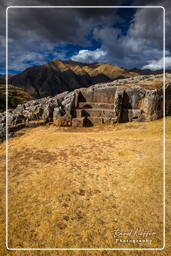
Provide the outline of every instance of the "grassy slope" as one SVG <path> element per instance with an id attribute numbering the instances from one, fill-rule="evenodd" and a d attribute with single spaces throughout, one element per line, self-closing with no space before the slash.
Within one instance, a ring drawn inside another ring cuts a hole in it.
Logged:
<path id="1" fill-rule="evenodd" d="M 115 79 L 118 77 L 122 76 L 123 78 L 126 77 L 132 77 L 138 75 L 138 73 L 134 72 L 130 72 L 127 70 L 118 66 L 116 66 L 109 64 L 84 64 L 76 62 L 68 61 L 53 60 L 53 61 L 46 64 L 43 66 L 49 67 L 52 65 L 58 69 L 62 72 L 64 71 L 71 70 L 77 75 L 82 75 L 87 74 L 91 77 L 94 77 L 99 75 L 102 74 L 106 75 L 107 77 L 111 79 Z"/>
<path id="2" fill-rule="evenodd" d="M 19 104 L 21 104 L 33 99 L 29 94 L 22 89 L 18 87 L 12 85 L 8 85 L 8 102 L 9 108 L 14 108 Z M 6 86 L 5 81 L 4 79 L 0 79 L 0 112 L 1 112 L 5 111 L 6 107 Z"/>
<path id="3" fill-rule="evenodd" d="M 96 127 L 77 130 L 52 127 L 42 127 L 20 131 L 22 136 L 10 139 L 9 146 L 9 246 L 24 247 L 104 247 L 114 247 L 118 246 L 112 236 L 113 229 L 120 228 L 126 231 L 137 228 L 156 232 L 151 247 L 161 247 L 162 243 L 162 128 L 162 120 L 152 122 L 119 124 L 115 127 Z M 140 255 L 147 256 L 149 252 L 145 251 L 137 253 L 128 251 L 116 252 L 60 252 L 56 251 L 53 255 Z M 1 246 L 3 255 L 52 255 L 51 252 L 10 252 L 4 249 L 4 244 L 1 239 Z M 171 151 L 171 129 L 169 124 L 171 118 L 167 118 L 167 160 Z M 168 239 L 165 251 L 150 251 L 151 255 L 169 256 Z M 167 235 L 169 235 L 168 227 L 170 216 L 170 206 L 167 213 Z M 0 216 L 4 224 L 4 207 Z M 171 163 L 167 161 L 167 171 L 169 171 Z M 1 187 L 4 196 L 4 188 L 3 177 Z M 166 179 L 170 182 L 170 176 Z"/>

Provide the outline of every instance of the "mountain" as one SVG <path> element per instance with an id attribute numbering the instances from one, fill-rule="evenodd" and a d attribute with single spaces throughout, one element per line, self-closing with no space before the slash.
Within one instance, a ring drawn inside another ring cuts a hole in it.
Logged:
<path id="1" fill-rule="evenodd" d="M 31 96 L 26 92 L 22 89 L 16 86 L 10 85 L 8 85 L 8 106 L 9 108 L 13 108 L 17 107 L 18 104 L 23 104 L 33 99 L 33 97 Z M 4 78 L 0 78 L 0 112 L 1 112 L 5 111 L 6 107 L 6 82 Z"/>
<path id="2" fill-rule="evenodd" d="M 84 87 L 88 87 L 96 83 L 109 82 L 116 79 L 121 78 L 126 78 L 135 76 L 138 74 L 135 72 L 131 72 L 127 69 L 116 66 L 109 64 L 101 64 L 97 63 L 91 64 L 85 64 L 77 62 L 71 61 L 63 61 L 56 59 L 46 64 L 39 66 L 34 66 L 29 68 L 25 70 L 21 73 L 13 76 L 9 79 L 9 83 L 22 88 L 35 98 L 40 98 L 48 96 L 54 96 L 59 93 L 66 91 L 71 91 L 78 88 Z"/>

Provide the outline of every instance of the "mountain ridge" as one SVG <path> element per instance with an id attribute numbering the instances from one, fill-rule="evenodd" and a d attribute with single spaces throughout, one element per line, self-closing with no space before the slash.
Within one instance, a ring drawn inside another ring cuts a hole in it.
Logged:
<path id="1" fill-rule="evenodd" d="M 97 83 L 110 82 L 117 79 L 122 78 L 127 78 L 135 76 L 139 74 L 135 72 L 131 72 L 127 69 L 122 68 L 111 64 L 99 64 L 101 63 L 85 64 L 81 63 L 72 61 L 64 61 L 56 59 L 42 65 L 30 67 L 20 73 L 9 78 L 9 83 L 13 85 L 18 86 L 22 88 L 26 91 L 32 96 L 38 98 L 49 96 L 54 96 L 59 93 L 66 91 L 71 91 L 78 88 L 85 87 L 85 88 Z"/>

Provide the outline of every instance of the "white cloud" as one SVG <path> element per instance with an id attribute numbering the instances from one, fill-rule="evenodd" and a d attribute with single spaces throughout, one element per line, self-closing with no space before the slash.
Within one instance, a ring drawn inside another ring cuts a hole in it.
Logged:
<path id="1" fill-rule="evenodd" d="M 158 60 L 152 60 L 148 62 L 149 64 L 143 66 L 142 69 L 147 69 L 156 70 L 163 69 L 163 58 L 162 58 Z M 165 63 L 166 69 L 170 69 L 171 67 L 171 57 L 165 57 Z"/>
<path id="2" fill-rule="evenodd" d="M 128 30 L 124 35 L 119 27 L 107 26 L 96 27 L 93 32 L 94 39 L 101 41 L 101 48 L 109 54 L 106 57 L 107 61 L 116 65 L 123 66 L 129 68 L 133 68 L 135 67 L 140 68 L 147 63 L 151 59 L 153 60 L 162 58 L 163 52 L 162 50 L 163 46 L 163 16 L 162 9 L 158 8 L 139 8 L 135 13 L 133 18 L 130 22 Z M 168 35 L 167 42 L 171 41 Z"/>
<path id="3" fill-rule="evenodd" d="M 86 63 L 101 62 L 101 61 L 104 62 L 105 60 L 105 58 L 107 54 L 107 52 L 103 50 L 98 48 L 99 49 L 93 50 L 95 51 L 84 49 L 86 50 L 80 50 L 78 53 L 78 54 L 72 56 L 71 58 L 74 62 L 75 61 Z"/>

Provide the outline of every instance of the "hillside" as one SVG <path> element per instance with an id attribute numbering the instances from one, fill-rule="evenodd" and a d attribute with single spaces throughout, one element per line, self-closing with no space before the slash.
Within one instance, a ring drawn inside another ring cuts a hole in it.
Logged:
<path id="1" fill-rule="evenodd" d="M 75 89 L 83 87 L 87 87 L 97 83 L 108 82 L 120 78 L 126 78 L 135 76 L 138 74 L 135 72 L 129 72 L 129 70 L 116 66 L 109 64 L 83 64 L 78 62 L 70 61 L 62 61 L 56 59 L 46 64 L 39 66 L 34 66 L 27 69 L 21 73 L 13 76 L 9 80 L 10 83 L 25 89 L 28 93 L 34 97 L 39 98 L 49 96 L 54 96 L 59 93 L 66 91 L 71 91 Z"/>
<path id="2" fill-rule="evenodd" d="M 22 104 L 27 102 L 28 101 L 33 99 L 33 97 L 29 95 L 29 94 L 22 89 L 18 87 L 12 85 L 8 85 L 8 104 L 9 108 L 16 108 L 18 104 Z M 0 79 L 0 112 L 1 112 L 5 111 L 6 107 L 6 88 L 5 79 L 1 78 Z"/>

